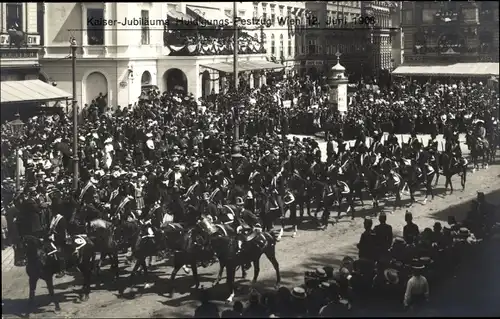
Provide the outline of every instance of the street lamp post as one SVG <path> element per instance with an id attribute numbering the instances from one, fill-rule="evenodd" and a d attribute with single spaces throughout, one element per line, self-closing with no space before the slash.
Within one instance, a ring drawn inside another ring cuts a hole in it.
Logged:
<path id="1" fill-rule="evenodd" d="M 70 42 L 71 46 L 72 58 L 72 91 L 73 98 L 72 102 L 73 114 L 73 187 L 76 192 L 78 185 L 78 171 L 79 167 L 78 148 L 78 111 L 76 95 L 76 57 L 77 43 L 75 38 L 71 38 Z"/>
<path id="2" fill-rule="evenodd" d="M 13 134 L 16 139 L 15 152 L 15 158 L 16 162 L 15 169 L 15 188 L 16 194 L 18 194 L 21 188 L 20 182 L 20 178 L 19 155 L 19 140 L 21 139 L 24 129 L 24 123 L 20 118 L 20 117 L 19 113 L 16 113 L 16 119 L 9 123 L 12 128 Z"/>
<path id="3" fill-rule="evenodd" d="M 236 95 L 238 91 L 239 80 L 238 76 L 239 70 L 238 71 L 239 47 L 238 33 L 237 18 L 237 3 L 235 0 L 233 3 L 233 26 L 234 30 L 233 37 L 234 46 L 233 57 L 233 62 L 234 84 L 234 94 Z M 234 120 L 234 144 L 238 143 L 239 137 L 239 109 L 236 113 L 236 116 Z M 237 100 L 235 107 L 239 107 Z"/>

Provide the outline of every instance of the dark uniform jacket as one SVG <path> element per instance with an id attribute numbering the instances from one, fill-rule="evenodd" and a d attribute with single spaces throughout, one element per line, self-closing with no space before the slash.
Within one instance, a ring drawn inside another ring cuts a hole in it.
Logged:
<path id="1" fill-rule="evenodd" d="M 380 249 L 386 250 L 390 249 L 391 245 L 392 245 L 393 235 L 392 228 L 390 225 L 386 224 L 380 224 L 374 227 L 374 232 L 377 239 L 377 244 Z"/>
<path id="2" fill-rule="evenodd" d="M 416 242 L 415 241 L 419 235 L 419 229 L 417 225 L 413 223 L 408 223 L 410 224 L 405 225 L 403 229 L 403 236 L 404 240 L 408 243 L 412 242 Z"/>

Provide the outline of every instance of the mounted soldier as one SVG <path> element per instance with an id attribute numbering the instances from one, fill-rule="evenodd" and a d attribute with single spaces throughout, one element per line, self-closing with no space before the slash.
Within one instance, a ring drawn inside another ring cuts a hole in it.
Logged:
<path id="1" fill-rule="evenodd" d="M 242 243 L 249 239 L 249 232 L 258 231 L 262 230 L 259 220 L 253 213 L 248 210 L 244 208 L 244 202 L 241 197 L 237 197 L 236 199 L 234 212 L 235 214 L 235 220 L 237 221 L 238 225 L 236 232 L 238 235 L 238 248 L 241 252 Z"/>
<path id="2" fill-rule="evenodd" d="M 488 146 L 488 142 L 486 138 L 486 134 L 487 132 L 485 126 L 485 124 L 483 120 L 477 120 L 476 123 L 475 133 L 476 137 L 477 138 L 479 143 L 483 145 L 486 148 Z"/>
<path id="3" fill-rule="evenodd" d="M 383 134 L 382 132 L 376 131 L 375 130 L 373 138 L 373 142 L 370 146 L 369 150 L 374 153 L 374 154 L 379 153 L 381 146 L 383 146 L 381 141 Z"/>

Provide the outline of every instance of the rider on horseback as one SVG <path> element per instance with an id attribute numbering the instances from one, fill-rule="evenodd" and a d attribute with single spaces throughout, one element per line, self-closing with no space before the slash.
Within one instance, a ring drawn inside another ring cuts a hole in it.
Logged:
<path id="1" fill-rule="evenodd" d="M 478 140 L 483 146 L 486 145 L 487 145 L 486 134 L 486 130 L 484 126 L 484 121 L 480 120 L 477 120 L 476 125 L 476 129 L 475 133 Z"/>
<path id="2" fill-rule="evenodd" d="M 247 239 L 249 232 L 254 231 L 260 232 L 262 229 L 261 223 L 260 225 L 259 220 L 253 213 L 248 210 L 244 208 L 244 202 L 241 197 L 237 197 L 235 204 L 237 208 L 235 212 L 235 219 L 238 223 L 237 231 L 238 241 L 238 251 L 240 252 L 242 247 L 242 243 Z"/>

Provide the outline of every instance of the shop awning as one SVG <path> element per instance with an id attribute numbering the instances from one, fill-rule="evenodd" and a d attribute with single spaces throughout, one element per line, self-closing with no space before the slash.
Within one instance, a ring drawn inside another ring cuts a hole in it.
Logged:
<path id="1" fill-rule="evenodd" d="M 167 13 L 167 15 L 170 19 L 182 21 L 190 21 L 194 20 L 194 17 L 188 14 L 181 12 L 173 10 L 169 10 Z"/>
<path id="2" fill-rule="evenodd" d="M 72 94 L 66 92 L 52 85 L 39 80 L 26 80 L 22 81 L 4 81 L 0 82 L 1 90 L 0 100 L 2 104 L 7 103 L 39 102 L 43 102 L 63 100 L 70 98 L 72 98 Z"/>
<path id="3" fill-rule="evenodd" d="M 186 8 L 190 14 L 192 14 L 198 18 L 206 22 L 210 25 L 219 25 L 223 27 L 233 24 L 233 18 L 228 16 L 222 11 L 218 9 L 214 8 L 187 5 Z"/>
<path id="4" fill-rule="evenodd" d="M 449 65 L 419 66 L 399 66 L 391 73 L 394 75 L 403 75 L 426 76 L 443 76 L 472 77 L 497 76 L 499 75 L 499 63 L 457 63 Z"/>
<path id="5" fill-rule="evenodd" d="M 256 70 L 271 69 L 281 69 L 286 66 L 280 64 L 266 61 L 240 61 L 238 64 L 238 71 L 240 72 Z M 200 66 L 211 69 L 227 73 L 233 73 L 233 62 L 223 62 L 221 63 L 216 63 L 212 64 L 200 65 Z"/>

